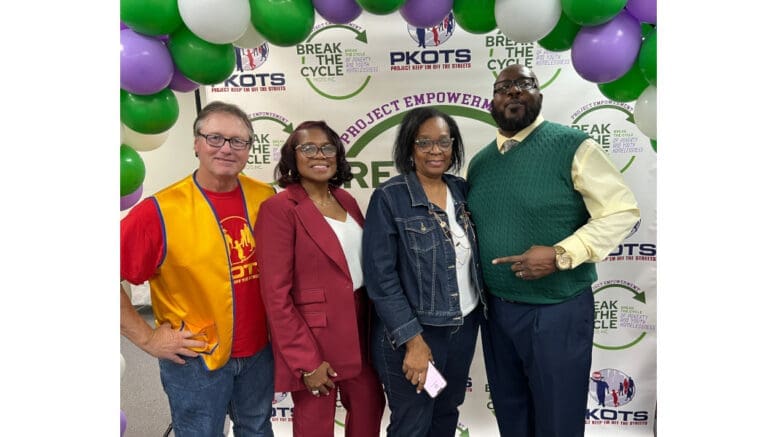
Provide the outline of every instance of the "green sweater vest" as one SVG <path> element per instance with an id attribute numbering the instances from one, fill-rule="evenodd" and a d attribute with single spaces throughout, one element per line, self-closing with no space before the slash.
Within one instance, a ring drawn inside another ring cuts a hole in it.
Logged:
<path id="1" fill-rule="evenodd" d="M 533 245 L 551 246 L 569 236 L 590 218 L 580 194 L 574 190 L 571 174 L 573 157 L 579 146 L 588 137 L 584 132 L 545 120 L 522 142 L 503 155 L 498 150 L 494 141 L 475 155 L 469 166 L 467 177 L 470 186 L 468 201 L 477 233 L 485 282 L 489 293 L 509 300 L 534 304 L 547 304 L 563 302 L 575 296 L 597 279 L 594 263 L 584 263 L 572 270 L 555 272 L 541 279 L 528 281 L 517 278 L 507 264 L 493 265 L 490 260 L 500 257 L 522 254 Z"/>

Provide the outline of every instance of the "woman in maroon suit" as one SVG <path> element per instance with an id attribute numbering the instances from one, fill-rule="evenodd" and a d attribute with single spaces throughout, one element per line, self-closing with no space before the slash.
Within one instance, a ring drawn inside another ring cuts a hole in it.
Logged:
<path id="1" fill-rule="evenodd" d="M 294 404 L 294 437 L 333 437 L 337 392 L 346 411 L 346 437 L 378 437 L 385 401 L 377 374 L 368 362 L 368 302 L 364 288 L 361 263 L 361 243 L 363 216 L 355 199 L 339 186 L 353 177 L 350 166 L 345 159 L 345 149 L 337 134 L 323 121 L 308 121 L 299 125 L 281 149 L 281 159 L 274 172 L 278 184 L 286 189 L 262 203 L 255 228 L 257 245 L 260 249 L 260 275 L 262 294 L 267 311 L 275 363 L 275 391 L 290 391 Z"/>

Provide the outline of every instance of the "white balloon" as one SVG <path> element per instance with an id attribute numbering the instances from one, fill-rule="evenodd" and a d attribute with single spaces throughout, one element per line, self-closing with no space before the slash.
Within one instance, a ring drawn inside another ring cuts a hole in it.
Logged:
<path id="1" fill-rule="evenodd" d="M 120 379 L 123 378 L 125 371 L 126 367 L 126 363 L 125 359 L 121 353 L 120 355 L 121 360 L 120 367 L 121 371 L 120 375 Z"/>
<path id="2" fill-rule="evenodd" d="M 260 46 L 266 42 L 266 38 L 259 33 L 253 25 L 254 24 L 249 24 L 246 30 L 242 36 L 237 40 L 233 42 L 233 45 L 239 48 L 252 49 Z"/>
<path id="3" fill-rule="evenodd" d="M 656 86 L 649 85 L 641 94 L 635 102 L 634 111 L 634 115 L 635 123 L 641 132 L 653 140 L 657 139 L 657 90 Z"/>
<path id="4" fill-rule="evenodd" d="M 497 27 L 509 38 L 515 42 L 522 43 L 534 42 L 548 35 L 556 25 L 562 13 L 561 0 L 495 0 L 495 15 Z"/>
<path id="5" fill-rule="evenodd" d="M 216 44 L 232 43 L 243 35 L 249 25 L 251 12 L 248 0 L 178 0 L 179 13 L 185 25 L 196 35 L 206 41 Z"/>
<path id="6" fill-rule="evenodd" d="M 137 151 L 151 151 L 161 146 L 168 138 L 170 130 L 157 134 L 145 134 L 135 131 L 123 124 L 122 123 L 121 138 L 121 143 L 128 145 Z"/>

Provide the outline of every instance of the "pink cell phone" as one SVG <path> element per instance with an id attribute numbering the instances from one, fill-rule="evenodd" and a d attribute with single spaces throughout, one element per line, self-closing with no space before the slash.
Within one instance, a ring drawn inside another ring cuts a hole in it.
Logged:
<path id="1" fill-rule="evenodd" d="M 431 398 L 435 398 L 446 386 L 447 382 L 435 366 L 430 361 L 428 365 L 426 378 L 424 386 L 424 389 L 428 394 Z"/>

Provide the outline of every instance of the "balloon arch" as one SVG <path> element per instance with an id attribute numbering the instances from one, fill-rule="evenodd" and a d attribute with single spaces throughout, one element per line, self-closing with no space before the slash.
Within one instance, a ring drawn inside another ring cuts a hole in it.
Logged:
<path id="1" fill-rule="evenodd" d="M 398 10 L 407 23 L 416 27 L 431 27 L 452 12 L 462 30 L 475 34 L 483 34 L 498 29 L 514 42 L 523 43 L 535 42 L 545 49 L 558 52 L 570 50 L 573 68 L 585 80 L 596 84 L 605 97 L 618 102 L 634 102 L 635 125 L 652 141 L 656 141 L 657 19 L 656 0 L 120 0 L 120 114 L 122 126 L 120 179 L 121 210 L 129 209 L 141 198 L 146 166 L 138 152 L 153 150 L 164 143 L 179 114 L 178 100 L 172 90 L 187 94 L 202 85 L 217 84 L 227 78 L 236 68 L 235 48 L 254 48 L 266 43 L 283 47 L 293 46 L 305 40 L 312 30 L 316 12 L 332 24 L 348 24 L 364 12 L 385 16 Z"/>

